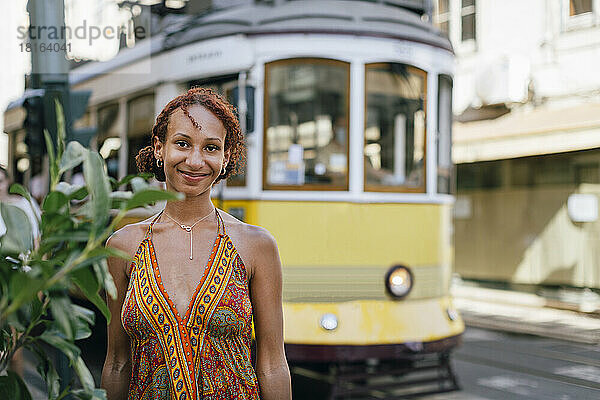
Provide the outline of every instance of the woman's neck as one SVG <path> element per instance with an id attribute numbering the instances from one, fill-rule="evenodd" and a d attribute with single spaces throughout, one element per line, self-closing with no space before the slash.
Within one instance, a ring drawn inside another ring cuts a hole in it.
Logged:
<path id="1" fill-rule="evenodd" d="M 205 193 L 195 197 L 186 197 L 185 199 L 178 201 L 171 201 L 166 204 L 165 211 L 167 214 L 178 222 L 184 224 L 191 224 L 203 217 L 211 213 L 215 208 L 210 198 L 210 190 Z"/>

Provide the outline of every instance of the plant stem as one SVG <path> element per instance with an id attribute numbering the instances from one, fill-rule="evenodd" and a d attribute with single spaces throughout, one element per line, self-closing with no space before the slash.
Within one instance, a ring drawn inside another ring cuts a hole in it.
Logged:
<path id="1" fill-rule="evenodd" d="M 17 350 L 25 344 L 29 338 L 30 331 L 39 323 L 41 317 L 46 314 L 47 309 L 50 301 L 49 297 L 45 297 L 40 313 L 31 321 L 25 331 L 19 335 L 16 330 L 12 330 L 14 335 L 12 345 L 8 351 L 3 354 L 0 360 L 0 371 L 4 371 Z"/>

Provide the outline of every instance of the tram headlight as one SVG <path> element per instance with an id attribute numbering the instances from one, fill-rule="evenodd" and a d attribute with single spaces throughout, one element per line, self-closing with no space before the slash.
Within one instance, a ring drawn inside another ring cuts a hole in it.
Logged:
<path id="1" fill-rule="evenodd" d="M 387 290 L 390 295 L 395 298 L 399 299 L 404 297 L 409 294 L 412 288 L 413 284 L 413 277 L 412 273 L 409 268 L 401 265 L 392 267 L 387 273 L 385 280 Z"/>
<path id="2" fill-rule="evenodd" d="M 336 315 L 331 313 L 327 313 L 323 315 L 322 316 L 320 320 L 320 324 L 322 328 L 328 331 L 332 331 L 338 328 L 338 320 Z"/>

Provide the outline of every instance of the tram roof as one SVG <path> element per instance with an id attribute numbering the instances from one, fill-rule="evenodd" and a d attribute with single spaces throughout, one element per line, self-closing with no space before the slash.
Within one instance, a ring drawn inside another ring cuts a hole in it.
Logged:
<path id="1" fill-rule="evenodd" d="M 70 84 L 74 85 L 146 57 L 203 40 L 240 34 L 250 36 L 255 35 L 301 33 L 341 34 L 380 37 L 423 43 L 440 48 L 452 51 L 451 43 L 440 31 L 431 24 L 421 20 L 421 12 L 398 6 L 403 1 L 383 2 L 348 0 L 303 0 L 283 2 L 275 6 L 266 4 L 255 3 L 227 8 L 196 16 L 180 16 L 172 20 L 168 28 L 141 42 L 131 49 L 124 49 L 113 59 L 100 63 L 85 63 L 74 68 L 69 78 Z"/>
<path id="2" fill-rule="evenodd" d="M 252 4 L 240 6 L 190 18 L 181 28 L 166 35 L 163 45 L 164 50 L 211 38 L 239 34 L 256 35 L 265 34 L 304 33 L 324 33 L 362 35 L 393 38 L 424 43 L 452 51 L 451 42 L 430 23 L 422 21 L 419 14 L 408 9 L 379 2 L 343 0 L 307 0 L 285 2 L 277 6 L 271 6 L 263 4 Z"/>

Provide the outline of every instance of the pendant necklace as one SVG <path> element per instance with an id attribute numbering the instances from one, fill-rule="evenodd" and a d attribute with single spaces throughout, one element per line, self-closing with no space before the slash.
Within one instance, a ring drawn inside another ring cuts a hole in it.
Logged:
<path id="1" fill-rule="evenodd" d="M 213 206 L 213 210 L 205 216 L 201 218 L 195 222 L 191 225 L 188 225 L 182 224 L 177 221 L 163 210 L 164 215 L 171 219 L 175 223 L 180 226 L 180 228 L 186 231 L 190 234 L 190 254 L 189 259 L 192 260 L 193 258 L 192 247 L 193 249 L 193 234 L 192 230 L 195 225 L 209 217 L 213 212 L 215 210 Z"/>

